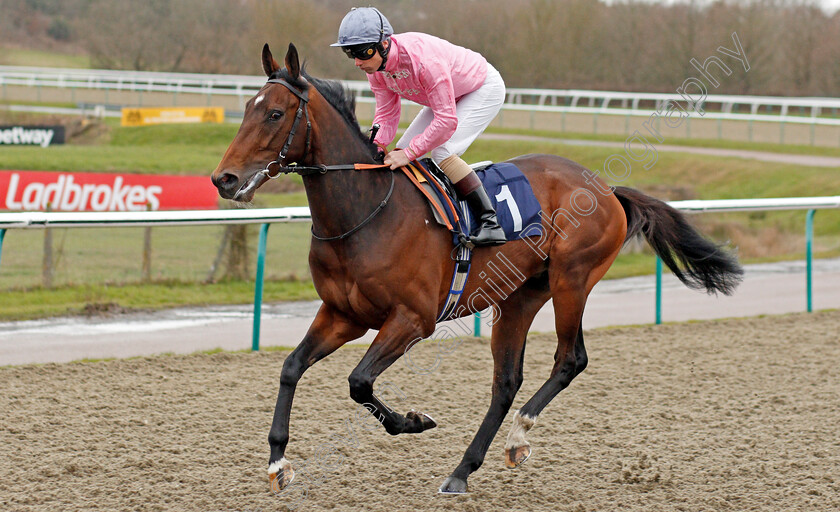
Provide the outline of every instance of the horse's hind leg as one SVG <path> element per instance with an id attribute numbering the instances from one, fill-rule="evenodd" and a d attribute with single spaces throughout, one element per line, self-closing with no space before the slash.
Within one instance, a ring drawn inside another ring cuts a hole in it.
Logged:
<path id="1" fill-rule="evenodd" d="M 567 387 L 573 379 L 585 369 L 588 361 L 584 345 L 581 321 L 587 293 L 582 285 L 579 289 L 556 289 L 552 292 L 558 343 L 554 358 L 554 364 L 549 378 L 536 393 L 514 416 L 513 423 L 505 445 L 506 465 L 513 469 L 522 463 L 530 456 L 531 450 L 525 435 L 533 426 L 538 415 L 558 393 Z"/>
<path id="2" fill-rule="evenodd" d="M 442 485 L 439 492 L 449 494 L 459 494 L 467 491 L 467 478 L 482 465 L 488 448 L 503 422 L 523 381 L 523 359 L 527 332 L 536 314 L 549 298 L 546 273 L 528 281 L 500 305 L 500 314 L 493 327 L 491 345 L 494 361 L 494 374 L 491 404 L 473 440 L 467 449 L 460 463 Z"/>

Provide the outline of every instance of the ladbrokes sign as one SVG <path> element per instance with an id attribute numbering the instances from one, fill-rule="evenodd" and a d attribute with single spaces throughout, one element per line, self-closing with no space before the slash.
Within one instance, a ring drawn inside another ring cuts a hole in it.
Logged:
<path id="1" fill-rule="evenodd" d="M 85 173 L 65 173 L 22 171 L 0 171 L 0 198 L 4 201 L 0 209 L 13 210 L 45 210 L 48 206 L 53 211 L 131 211 L 181 209 L 217 209 L 217 194 L 208 177 Z"/>

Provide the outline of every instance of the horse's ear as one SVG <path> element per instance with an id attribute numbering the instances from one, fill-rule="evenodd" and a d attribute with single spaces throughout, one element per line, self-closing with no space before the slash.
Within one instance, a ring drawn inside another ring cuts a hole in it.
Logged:
<path id="1" fill-rule="evenodd" d="M 285 63 L 286 67 L 290 74 L 293 79 L 298 79 L 300 75 L 300 69 L 299 58 L 297 50 L 295 46 L 291 42 L 290 44 L 285 59 Z"/>
<path id="2" fill-rule="evenodd" d="M 273 57 L 268 44 L 266 43 L 263 48 L 262 53 L 262 62 L 263 68 L 266 74 L 269 78 L 277 71 L 281 68 L 280 67 L 276 60 Z"/>

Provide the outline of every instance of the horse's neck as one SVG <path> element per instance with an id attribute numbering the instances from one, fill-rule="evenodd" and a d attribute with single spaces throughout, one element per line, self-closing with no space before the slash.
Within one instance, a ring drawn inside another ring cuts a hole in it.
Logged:
<path id="1" fill-rule="evenodd" d="M 338 235 L 351 229 L 367 216 L 383 198 L 388 186 L 384 181 L 387 174 L 383 169 L 370 171 L 331 171 L 324 174 L 307 175 L 303 178 L 315 230 L 325 236 Z M 317 139 L 313 140 L 312 163 L 328 165 L 365 163 L 374 163 L 373 157 L 364 142 L 341 117 L 338 113 L 325 105 L 315 122 Z"/>

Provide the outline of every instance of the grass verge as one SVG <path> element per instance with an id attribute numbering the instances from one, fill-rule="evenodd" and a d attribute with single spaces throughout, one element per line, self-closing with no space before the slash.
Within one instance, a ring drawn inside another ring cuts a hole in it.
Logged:
<path id="1" fill-rule="evenodd" d="M 0 65 L 19 66 L 49 67 L 58 68 L 90 68 L 90 57 L 85 55 L 58 53 L 59 52 L 16 48 L 2 47 L 0 50 Z"/>
<path id="2" fill-rule="evenodd" d="M 840 147 L 817 146 L 758 142 L 739 141 L 723 139 L 690 138 L 683 138 L 667 137 L 663 143 L 654 146 L 677 146 L 756 151 L 785 154 L 840 157 Z M 509 134 L 573 140 L 582 140 L 623 143 L 630 137 L 626 135 L 597 134 L 576 132 L 565 132 L 538 130 L 526 130 L 490 128 L 486 132 L 500 134 Z"/>
<path id="3" fill-rule="evenodd" d="M 161 282 L 120 286 L 92 285 L 70 286 L 51 289 L 38 288 L 7 291 L 0 295 L 0 321 L 28 320 L 57 316 L 116 313 L 134 310 L 155 310 L 175 307 L 254 303 L 254 282 L 236 281 L 227 281 L 210 284 L 176 282 Z M 264 302 L 315 300 L 317 295 L 311 281 L 266 281 L 264 285 Z"/>

